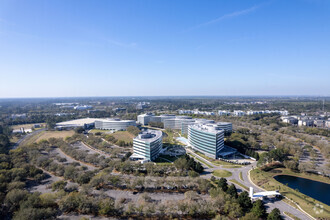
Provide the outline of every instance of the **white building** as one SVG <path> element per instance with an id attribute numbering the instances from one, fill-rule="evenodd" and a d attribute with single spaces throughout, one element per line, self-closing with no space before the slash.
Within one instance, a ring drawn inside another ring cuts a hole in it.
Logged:
<path id="1" fill-rule="evenodd" d="M 228 116 L 232 113 L 230 111 L 220 110 L 218 112 L 219 117 L 220 116 Z"/>
<path id="2" fill-rule="evenodd" d="M 326 120 L 328 121 L 325 121 L 325 127 L 330 128 L 330 120 Z"/>
<path id="3" fill-rule="evenodd" d="M 313 120 L 307 119 L 302 119 L 298 121 L 298 126 L 313 126 L 314 122 Z"/>
<path id="4" fill-rule="evenodd" d="M 162 148 L 162 131 L 156 130 L 148 130 L 142 132 L 136 137 L 133 140 L 133 154 L 130 158 L 133 160 L 150 161 L 152 161 L 156 159 L 159 155 Z"/>
<path id="5" fill-rule="evenodd" d="M 177 116 L 170 114 L 165 114 L 158 116 L 153 115 L 155 114 L 149 113 L 145 113 L 147 114 L 138 115 L 137 119 L 138 123 L 142 124 L 143 125 L 148 125 L 150 121 L 151 122 L 163 122 L 164 124 L 164 120 L 174 118 Z"/>
<path id="6" fill-rule="evenodd" d="M 234 110 L 233 114 L 236 116 L 243 116 L 247 114 L 243 111 L 239 110 Z"/>
<path id="7" fill-rule="evenodd" d="M 83 118 L 81 119 L 72 120 L 63 122 L 56 123 L 56 128 L 59 129 L 75 128 L 77 127 L 90 128 L 94 127 L 95 121 L 99 119 L 93 118 Z"/>
<path id="8" fill-rule="evenodd" d="M 95 120 L 95 128 L 98 129 L 107 130 L 118 131 L 125 130 L 130 126 L 136 126 L 136 121 L 134 120 L 122 120 L 114 118 L 111 118 L 107 119 L 99 119 Z"/>
<path id="9" fill-rule="evenodd" d="M 324 128 L 325 126 L 325 120 L 314 120 L 313 124 L 314 124 L 315 127 Z"/>
<path id="10" fill-rule="evenodd" d="M 192 117 L 188 116 L 174 116 L 176 117 L 166 119 L 162 122 L 164 123 L 164 128 L 175 129 L 181 130 L 182 128 L 182 123 L 188 120 L 193 120 Z"/>
<path id="11" fill-rule="evenodd" d="M 282 116 L 281 118 L 282 122 L 289 124 L 298 124 L 298 119 L 294 117 L 288 116 Z"/>
<path id="12" fill-rule="evenodd" d="M 82 105 L 80 106 L 75 106 L 74 109 L 77 110 L 83 110 L 90 109 L 93 107 L 89 105 Z"/>
<path id="13" fill-rule="evenodd" d="M 227 133 L 231 133 L 232 131 L 232 123 L 228 122 L 219 122 L 215 125 L 218 125 L 216 126 L 222 129 Z"/>
<path id="14" fill-rule="evenodd" d="M 224 130 L 219 127 L 215 124 L 195 124 L 193 125 L 189 125 L 188 128 L 188 140 L 189 144 L 193 149 L 202 153 L 209 157 L 217 159 L 219 156 L 220 152 L 224 147 Z"/>

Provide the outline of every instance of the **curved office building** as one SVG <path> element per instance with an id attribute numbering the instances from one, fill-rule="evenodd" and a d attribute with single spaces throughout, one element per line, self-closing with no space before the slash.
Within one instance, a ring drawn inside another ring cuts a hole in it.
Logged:
<path id="1" fill-rule="evenodd" d="M 164 124 L 164 128 L 177 129 L 181 130 L 182 128 L 182 123 L 188 120 L 192 120 L 192 117 L 188 116 L 177 116 L 174 118 L 165 119 L 163 122 Z"/>
<path id="2" fill-rule="evenodd" d="M 209 157 L 216 159 L 219 157 L 220 150 L 224 148 L 224 130 L 219 127 L 215 124 L 195 124 L 193 125 L 189 125 L 188 128 L 188 140 L 189 144 L 193 149 L 202 153 Z"/>
<path id="3" fill-rule="evenodd" d="M 231 133 L 232 131 L 232 123 L 228 122 L 218 122 L 217 125 L 218 127 L 224 130 L 226 131 L 224 132 Z"/>
<path id="4" fill-rule="evenodd" d="M 133 158 L 147 161 L 152 161 L 156 159 L 159 155 L 160 152 L 162 148 L 162 131 L 158 130 L 146 130 L 148 131 L 141 132 L 138 136 L 133 139 L 133 155 L 131 156 L 132 160 Z"/>
<path id="5" fill-rule="evenodd" d="M 136 122 L 133 120 L 123 120 L 111 118 L 107 119 L 100 119 L 95 121 L 95 128 L 98 129 L 107 130 L 111 130 L 116 131 L 125 130 L 130 126 L 136 126 Z"/>

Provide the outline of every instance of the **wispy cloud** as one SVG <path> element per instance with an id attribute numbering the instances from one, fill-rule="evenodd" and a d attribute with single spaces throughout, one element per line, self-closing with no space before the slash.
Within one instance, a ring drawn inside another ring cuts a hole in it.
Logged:
<path id="1" fill-rule="evenodd" d="M 223 15 L 215 19 L 202 23 L 187 29 L 183 32 L 187 32 L 193 30 L 198 29 L 202 27 L 208 26 L 213 24 L 218 23 L 224 20 L 232 18 L 237 17 L 248 14 L 253 12 L 262 6 L 263 5 L 255 5 L 255 6 L 242 10 L 233 12 L 228 14 Z"/>

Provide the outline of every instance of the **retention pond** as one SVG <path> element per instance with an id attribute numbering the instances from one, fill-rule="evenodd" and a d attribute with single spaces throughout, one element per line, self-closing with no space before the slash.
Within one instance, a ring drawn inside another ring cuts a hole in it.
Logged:
<path id="1" fill-rule="evenodd" d="M 330 205 L 330 194 L 329 196 L 330 188 L 330 184 L 325 183 L 312 180 L 294 176 L 286 175 L 279 175 L 274 177 L 276 180 L 283 184 L 287 184 L 290 188 L 294 189 L 298 189 L 299 191 L 300 192 L 306 195 L 315 199 L 328 205 Z"/>

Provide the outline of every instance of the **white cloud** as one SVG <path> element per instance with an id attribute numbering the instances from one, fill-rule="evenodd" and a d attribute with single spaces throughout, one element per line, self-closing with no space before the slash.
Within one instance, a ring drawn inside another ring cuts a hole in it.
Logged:
<path id="1" fill-rule="evenodd" d="M 202 27 L 210 25 L 223 21 L 223 20 L 232 18 L 237 17 L 248 14 L 255 11 L 256 10 L 262 6 L 260 5 L 255 5 L 255 6 L 242 10 L 233 12 L 228 14 L 226 14 L 215 19 L 199 24 L 188 29 L 183 32 L 185 32 L 201 28 Z"/>

